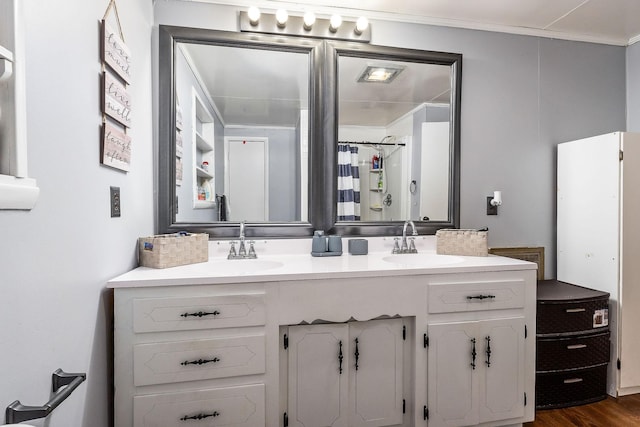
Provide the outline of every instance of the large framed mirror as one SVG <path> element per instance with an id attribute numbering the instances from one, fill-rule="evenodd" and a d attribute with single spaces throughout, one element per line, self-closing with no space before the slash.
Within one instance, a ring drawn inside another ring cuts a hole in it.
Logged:
<path id="1" fill-rule="evenodd" d="M 334 111 L 328 115 L 334 119 L 332 132 L 327 134 L 326 144 L 331 146 L 333 158 L 325 165 L 332 168 L 333 187 L 330 215 L 334 232 L 346 235 L 389 235 L 397 232 L 405 220 L 413 220 L 421 234 L 433 234 L 438 228 L 459 227 L 459 184 L 461 55 L 330 41 L 327 56 L 334 67 L 330 68 Z"/>
<path id="2" fill-rule="evenodd" d="M 318 119 L 314 115 L 322 110 L 317 106 L 322 41 L 266 35 L 253 35 L 177 27 L 161 26 L 159 30 L 159 226 L 161 233 L 182 230 L 203 231 L 218 237 L 236 236 L 240 220 L 251 225 L 247 229 L 248 236 L 308 236 L 315 229 L 314 220 L 319 221 L 309 206 L 317 205 L 323 196 L 322 191 L 314 189 L 312 165 L 322 167 L 313 151 L 318 131 L 313 128 Z"/>
<path id="3" fill-rule="evenodd" d="M 158 232 L 167 233 L 179 231 L 206 232 L 213 238 L 237 237 L 240 220 L 247 222 L 247 237 L 310 237 L 316 229 L 348 236 L 397 235 L 406 219 L 414 220 L 420 234 L 434 234 L 437 229 L 459 227 L 460 92 L 462 55 L 405 49 L 365 44 L 276 35 L 231 32 L 160 25 L 158 41 Z M 361 181 L 359 216 L 339 199 L 339 190 L 345 190 L 341 168 L 347 165 L 344 158 L 355 158 Z M 376 73 L 391 74 L 392 83 L 363 81 L 378 78 Z"/>

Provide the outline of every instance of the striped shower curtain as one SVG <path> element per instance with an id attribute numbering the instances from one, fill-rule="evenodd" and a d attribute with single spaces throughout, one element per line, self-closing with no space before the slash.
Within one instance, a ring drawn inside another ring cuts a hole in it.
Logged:
<path id="1" fill-rule="evenodd" d="M 347 221 L 360 220 L 360 183 L 358 161 L 358 148 L 347 144 L 338 144 L 338 188 L 337 221 Z"/>

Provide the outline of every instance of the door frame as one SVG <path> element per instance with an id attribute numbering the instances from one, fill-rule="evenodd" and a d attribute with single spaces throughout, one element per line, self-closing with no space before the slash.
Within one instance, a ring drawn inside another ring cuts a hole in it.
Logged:
<path id="1" fill-rule="evenodd" d="M 223 155 L 224 161 L 224 194 L 229 195 L 229 182 L 230 184 L 229 175 L 230 168 L 229 159 L 229 148 L 231 140 L 238 140 L 262 142 L 264 147 L 264 186 L 263 190 L 265 203 L 264 204 L 264 215 L 265 221 L 269 222 L 269 143 L 269 137 L 253 137 L 231 136 L 224 136 L 224 151 Z"/>

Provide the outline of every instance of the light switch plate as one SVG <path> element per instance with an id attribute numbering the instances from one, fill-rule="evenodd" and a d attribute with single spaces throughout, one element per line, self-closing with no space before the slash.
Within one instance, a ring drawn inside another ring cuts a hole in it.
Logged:
<path id="1" fill-rule="evenodd" d="M 120 187 L 110 186 L 110 197 L 111 217 L 121 217 L 121 204 L 120 191 Z"/>

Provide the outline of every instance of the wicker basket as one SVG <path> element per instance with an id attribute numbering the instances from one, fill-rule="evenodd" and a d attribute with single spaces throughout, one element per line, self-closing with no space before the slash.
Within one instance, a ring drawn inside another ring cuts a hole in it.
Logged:
<path id="1" fill-rule="evenodd" d="M 139 264 L 142 266 L 156 268 L 164 268 L 208 261 L 208 234 L 195 234 L 181 233 L 179 234 L 159 235 L 147 237 L 142 237 L 138 239 Z"/>
<path id="2" fill-rule="evenodd" d="M 488 231 L 457 229 L 441 229 L 436 232 L 436 241 L 437 239 L 436 250 L 437 254 L 450 255 L 477 256 L 488 256 Z"/>

